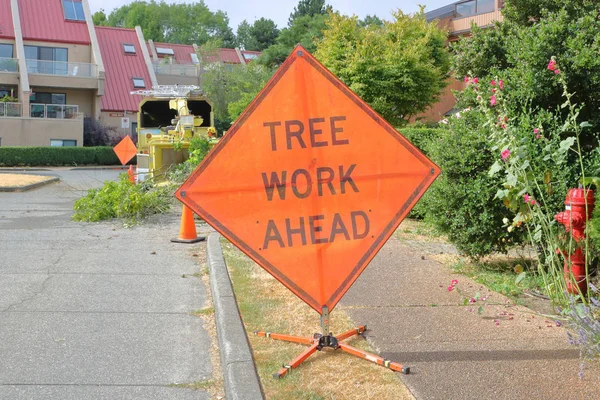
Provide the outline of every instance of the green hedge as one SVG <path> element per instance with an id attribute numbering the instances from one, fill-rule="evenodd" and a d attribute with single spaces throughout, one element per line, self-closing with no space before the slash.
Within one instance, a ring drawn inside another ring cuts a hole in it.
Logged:
<path id="1" fill-rule="evenodd" d="M 6 167 L 29 166 L 69 166 L 92 165 L 120 165 L 118 158 L 114 152 L 112 147 L 0 147 L 0 166 Z M 131 162 L 135 162 L 135 158 Z"/>
<path id="2" fill-rule="evenodd" d="M 410 141 L 414 145 L 427 155 L 428 153 L 427 146 L 436 138 L 442 136 L 444 132 L 444 129 L 436 128 L 412 128 L 409 127 L 405 128 L 399 128 L 398 131 Z"/>

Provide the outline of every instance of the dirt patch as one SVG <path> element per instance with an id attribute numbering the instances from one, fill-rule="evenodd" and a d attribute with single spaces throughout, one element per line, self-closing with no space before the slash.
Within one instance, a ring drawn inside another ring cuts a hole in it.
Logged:
<path id="1" fill-rule="evenodd" d="M 25 186 L 42 182 L 54 179 L 54 177 L 46 176 L 35 175 L 17 174 L 0 174 L 0 187 L 9 187 L 11 188 Z"/>

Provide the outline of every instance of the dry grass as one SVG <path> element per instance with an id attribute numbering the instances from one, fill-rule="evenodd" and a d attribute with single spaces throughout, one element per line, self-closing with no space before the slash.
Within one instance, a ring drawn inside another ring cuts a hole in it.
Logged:
<path id="1" fill-rule="evenodd" d="M 202 309 L 193 312 L 192 314 L 202 319 L 204 327 L 208 334 L 211 340 L 210 351 L 210 359 L 212 367 L 212 375 L 210 379 L 204 381 L 181 384 L 176 386 L 194 389 L 200 389 L 209 393 L 211 399 L 225 399 L 224 385 L 221 366 L 220 357 L 214 312 L 213 301 L 210 286 L 209 276 L 207 272 L 206 255 L 206 242 L 202 242 L 199 249 L 195 249 L 190 256 L 195 257 L 200 267 L 200 271 L 192 276 L 201 279 L 206 288 L 207 294 L 206 301 Z"/>
<path id="2" fill-rule="evenodd" d="M 411 395 L 402 383 L 397 374 L 392 371 L 338 351 L 321 351 L 311 356 L 306 362 L 282 379 L 276 379 L 271 376 L 277 372 L 281 365 L 289 362 L 303 351 L 307 346 L 254 336 L 253 331 L 260 330 L 302 336 L 311 336 L 316 332 L 320 332 L 319 315 L 261 268 L 233 246 L 224 240 L 223 245 L 224 253 L 231 275 L 239 307 L 248 333 L 259 375 L 267 399 L 413 399 Z M 331 330 L 336 334 L 354 328 L 354 324 L 342 310 L 336 308 L 331 315 Z M 344 342 L 368 351 L 373 351 L 362 337 L 355 337 Z"/>
<path id="3" fill-rule="evenodd" d="M 436 233 L 433 227 L 419 220 L 410 219 L 406 218 L 402 222 L 394 234 L 400 239 L 406 239 L 423 242 L 447 242 L 446 238 Z"/>
<path id="4" fill-rule="evenodd" d="M 28 185 L 37 183 L 52 179 L 54 177 L 46 176 L 33 175 L 19 174 L 6 174 L 2 173 L 0 176 L 0 187 L 16 187 Z"/>

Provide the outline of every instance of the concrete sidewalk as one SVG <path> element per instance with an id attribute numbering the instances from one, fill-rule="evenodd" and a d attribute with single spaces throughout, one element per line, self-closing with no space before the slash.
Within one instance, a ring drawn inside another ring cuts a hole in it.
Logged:
<path id="1" fill-rule="evenodd" d="M 411 374 L 401 377 L 417 399 L 495 399 L 499 400 L 512 399 L 600 399 L 600 370 L 586 369 L 583 381 L 579 379 L 580 364 L 578 348 L 568 345 L 565 329 L 556 325 L 554 321 L 540 316 L 523 307 L 512 305 L 508 299 L 487 289 L 463 276 L 451 274 L 447 267 L 427 257 L 428 250 L 436 246 L 429 243 L 420 250 L 413 245 L 408 246 L 393 236 L 344 297 L 339 307 L 349 313 L 357 324 L 368 324 L 367 337 L 384 357 L 411 367 Z M 473 296 L 478 291 L 486 300 L 464 306 L 464 297 Z M 457 290 L 447 291 L 453 279 L 458 279 Z M 477 307 L 485 303 L 484 312 L 478 316 Z"/>
<path id="2" fill-rule="evenodd" d="M 71 171 L 59 169 L 46 172 L 61 175 L 60 183 L 21 193 L 0 193 L 0 399 L 163 399 L 194 400 L 210 398 L 205 391 L 172 386 L 206 381 L 211 378 L 210 339 L 201 318 L 191 315 L 192 311 L 205 307 L 206 289 L 200 279 L 190 276 L 201 269 L 191 252 L 204 254 L 204 243 L 188 246 L 169 242 L 179 231 L 179 218 L 174 214 L 159 216 L 142 225 L 127 230 L 121 223 L 76 223 L 71 220 L 73 201 L 85 194 L 86 189 L 100 186 L 104 180 L 114 180 L 120 171 L 102 170 Z"/>

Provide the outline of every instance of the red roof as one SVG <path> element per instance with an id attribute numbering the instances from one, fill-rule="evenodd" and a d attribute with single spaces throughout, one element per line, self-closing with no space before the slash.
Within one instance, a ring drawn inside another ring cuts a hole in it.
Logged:
<path id="1" fill-rule="evenodd" d="M 191 45 L 171 44 L 167 43 L 160 43 L 154 42 L 155 48 L 163 48 L 172 49 L 174 53 L 174 57 L 177 64 L 193 64 L 193 62 L 190 54 L 195 53 L 194 47 Z"/>
<path id="2" fill-rule="evenodd" d="M 0 38 L 14 38 L 14 31 L 11 12 L 10 0 L 0 0 Z"/>
<path id="3" fill-rule="evenodd" d="M 237 64 L 241 63 L 241 62 L 237 53 L 235 49 L 228 49 L 223 48 L 219 49 L 219 57 L 221 62 L 228 63 L 233 63 Z"/>
<path id="4" fill-rule="evenodd" d="M 91 44 L 86 21 L 71 21 L 65 20 L 63 8 L 61 0 L 18 0 L 22 31 L 24 40 L 35 40 L 51 42 L 58 42 L 78 44 Z"/>
<path id="5" fill-rule="evenodd" d="M 152 85 L 149 73 L 143 57 L 135 30 L 131 29 L 107 27 L 96 27 L 96 32 L 105 69 L 105 92 L 101 99 L 101 111 L 137 111 L 139 103 L 142 97 L 138 95 L 130 95 L 131 91 L 144 89 L 142 88 L 134 88 L 132 78 L 136 77 L 143 78 L 147 89 L 151 89 Z M 123 44 L 133 44 L 136 50 L 136 54 L 125 54 Z"/>

